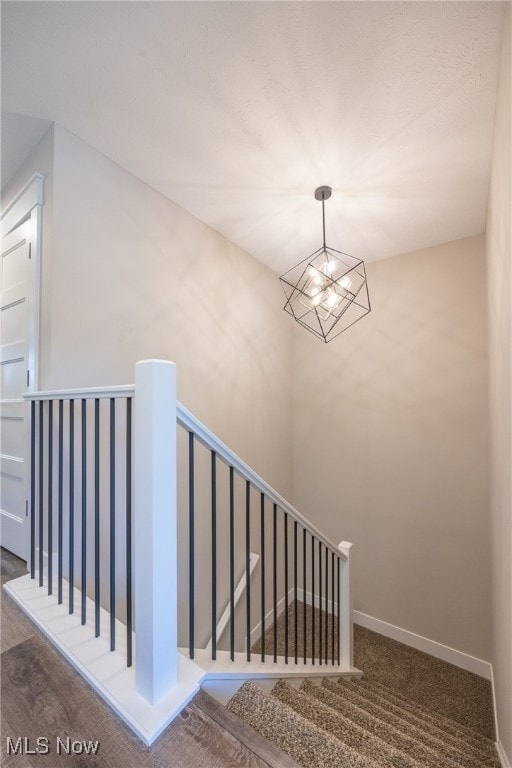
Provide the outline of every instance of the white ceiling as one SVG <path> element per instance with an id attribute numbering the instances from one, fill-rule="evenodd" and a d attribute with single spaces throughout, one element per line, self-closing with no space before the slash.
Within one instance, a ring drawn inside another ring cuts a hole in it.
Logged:
<path id="1" fill-rule="evenodd" d="M 326 205 L 328 244 L 369 261 L 483 232 L 485 223 L 503 7 L 499 2 L 2 2 L 2 41 L 3 177 L 4 183 L 51 122 L 55 120 L 280 273 L 321 245 L 321 210 L 312 193 L 320 183 L 333 186 L 333 197 Z"/>

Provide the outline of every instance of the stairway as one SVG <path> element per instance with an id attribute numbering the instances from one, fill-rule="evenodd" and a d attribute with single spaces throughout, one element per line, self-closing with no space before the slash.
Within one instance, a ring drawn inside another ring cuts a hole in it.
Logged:
<path id="1" fill-rule="evenodd" d="M 501 765 L 493 741 L 474 731 L 409 699 L 402 693 L 371 679 L 324 678 L 321 684 L 306 679 L 298 689 L 281 679 L 270 692 L 251 682 L 245 682 L 226 707 L 304 768 L 497 768 Z"/>

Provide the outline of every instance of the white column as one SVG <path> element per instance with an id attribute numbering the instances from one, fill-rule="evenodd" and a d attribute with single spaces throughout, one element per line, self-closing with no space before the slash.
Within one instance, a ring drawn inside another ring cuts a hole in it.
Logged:
<path id="1" fill-rule="evenodd" d="M 347 670 L 353 668 L 353 625 L 352 600 L 350 578 L 350 550 L 353 544 L 349 542 L 343 541 L 338 546 L 339 550 L 346 556 L 346 559 L 341 559 L 340 594 L 338 610 L 339 630 L 339 636 L 341 645 L 340 652 L 340 665 Z"/>
<path id="2" fill-rule="evenodd" d="M 135 605 L 135 667 L 137 692 L 152 704 L 156 704 L 177 683 L 177 535 L 176 432 L 176 368 L 174 363 L 157 360 L 147 360 L 136 363 L 135 370 L 134 426 L 134 583 Z"/>

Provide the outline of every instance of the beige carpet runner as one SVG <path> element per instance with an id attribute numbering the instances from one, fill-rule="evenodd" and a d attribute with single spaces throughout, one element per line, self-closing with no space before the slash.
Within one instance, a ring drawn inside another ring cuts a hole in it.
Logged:
<path id="1" fill-rule="evenodd" d="M 251 682 L 245 683 L 228 704 L 228 709 L 242 719 L 305 768 L 443 768 L 499 768 L 500 764 L 493 741 L 461 724 L 408 699 L 403 694 L 371 679 L 337 680 L 325 678 L 321 683 L 305 680 L 299 689 L 284 681 L 279 681 L 269 693 Z"/>

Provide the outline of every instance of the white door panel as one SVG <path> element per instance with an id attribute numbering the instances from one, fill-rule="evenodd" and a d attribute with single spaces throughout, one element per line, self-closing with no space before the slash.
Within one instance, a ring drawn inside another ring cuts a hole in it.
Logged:
<path id="1" fill-rule="evenodd" d="M 0 445 L 0 454 L 10 456 L 22 456 L 25 449 L 25 436 L 20 432 L 23 425 L 23 418 L 13 418 L 0 415 L 0 428 L 1 432 Z"/>
<path id="2" fill-rule="evenodd" d="M 0 337 L 2 340 L 2 348 L 4 344 L 11 344 L 17 342 L 25 342 L 22 335 L 20 339 L 20 331 L 26 323 L 26 306 L 24 298 L 22 300 L 8 305 L 4 308 L 2 305 Z"/>
<path id="3" fill-rule="evenodd" d="M 2 509 L 0 512 L 0 536 L 1 546 L 8 550 L 17 554 L 19 550 L 19 543 L 25 536 L 25 524 L 24 519 L 10 515 Z M 25 556 L 20 554 L 19 556 L 24 560 Z"/>
<path id="4" fill-rule="evenodd" d="M 14 363 L 24 358 L 25 354 L 25 340 L 18 340 L 13 342 L 7 343 L 0 346 L 0 363 Z"/>
<path id="5" fill-rule="evenodd" d="M 0 396 L 2 399 L 11 399 L 16 398 L 19 393 L 26 390 L 26 366 L 24 357 L 16 359 L 8 358 L 6 361 L 2 360 L 0 364 Z"/>
<path id="6" fill-rule="evenodd" d="M 19 233 L 23 238 L 18 244 L 13 246 L 6 251 L 2 248 L 3 255 L 2 256 L 2 291 L 11 289 L 13 286 L 25 284 L 26 280 L 26 260 L 28 259 L 29 245 L 25 239 L 28 233 L 26 224 L 19 226 L 14 232 L 23 231 Z"/>
<path id="7" fill-rule="evenodd" d="M 1 400 L 0 425 L 2 429 L 0 443 L 0 544 L 26 560 L 26 531 L 25 476 L 26 454 L 25 412 L 22 394 L 27 388 L 27 374 L 28 370 L 27 353 L 29 334 L 26 297 L 28 288 L 27 281 L 30 253 L 29 235 L 31 222 L 27 221 L 2 239 L 0 274 L 0 396 Z"/>

